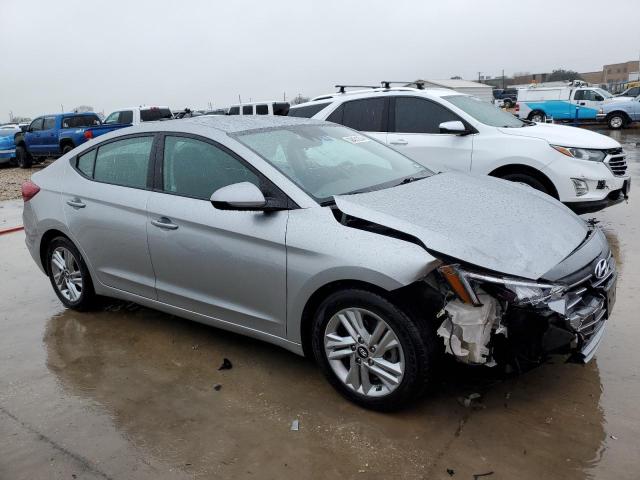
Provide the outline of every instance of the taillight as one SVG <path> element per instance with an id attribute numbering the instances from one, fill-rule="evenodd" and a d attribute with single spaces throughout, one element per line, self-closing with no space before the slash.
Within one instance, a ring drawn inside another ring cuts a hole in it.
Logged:
<path id="1" fill-rule="evenodd" d="M 92 130 L 86 130 L 84 133 L 84 138 L 88 140 L 93 138 L 93 134 Z"/>
<path id="2" fill-rule="evenodd" d="M 30 200 L 40 191 L 40 187 L 31 181 L 27 181 L 22 184 L 21 190 L 23 201 L 26 202 Z"/>
<path id="3" fill-rule="evenodd" d="M 515 107 L 515 111 L 518 112 L 519 112 L 520 108 L 520 107 L 519 103 L 516 103 Z"/>

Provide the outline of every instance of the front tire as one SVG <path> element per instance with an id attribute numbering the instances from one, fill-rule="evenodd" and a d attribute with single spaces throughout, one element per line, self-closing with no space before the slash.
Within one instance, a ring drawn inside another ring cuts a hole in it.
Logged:
<path id="1" fill-rule="evenodd" d="M 46 266 L 50 281 L 58 298 L 66 307 L 80 311 L 90 310 L 95 304 L 96 297 L 89 271 L 80 253 L 73 243 L 67 237 L 56 237 L 48 244 L 46 259 Z"/>
<path id="2" fill-rule="evenodd" d="M 381 296 L 365 290 L 347 289 L 331 294 L 320 306 L 315 314 L 312 332 L 312 346 L 315 358 L 330 383 L 346 398 L 366 408 L 383 411 L 396 410 L 421 397 L 432 379 L 435 355 L 439 353 L 435 345 L 435 332 L 424 327 L 422 332 L 411 318 L 396 306 Z"/>
<path id="3" fill-rule="evenodd" d="M 506 180 L 523 184 L 527 185 L 533 188 L 542 192 L 550 195 L 550 193 L 546 186 L 540 181 L 536 178 L 532 176 L 525 174 L 521 174 L 518 173 L 514 174 L 508 174 L 501 177 Z"/>
<path id="4" fill-rule="evenodd" d="M 503 100 L 503 105 L 507 108 L 509 109 L 513 107 L 513 102 L 512 100 L 507 98 Z"/>
<path id="5" fill-rule="evenodd" d="M 613 113 L 607 117 L 607 122 L 609 129 L 616 130 L 622 129 L 627 123 L 627 119 L 625 115 L 621 113 Z"/>
<path id="6" fill-rule="evenodd" d="M 20 145 L 16 147 L 16 161 L 19 167 L 24 169 L 32 167 L 33 159 L 29 153 L 24 146 Z"/>

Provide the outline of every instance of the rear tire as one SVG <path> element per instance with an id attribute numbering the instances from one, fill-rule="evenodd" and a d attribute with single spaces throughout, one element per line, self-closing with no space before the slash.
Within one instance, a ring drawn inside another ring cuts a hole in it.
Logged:
<path id="1" fill-rule="evenodd" d="M 64 155 L 68 153 L 74 149 L 75 148 L 71 145 L 67 144 L 63 146 L 62 151 L 62 155 Z"/>
<path id="2" fill-rule="evenodd" d="M 513 174 L 508 174 L 501 177 L 502 178 L 509 181 L 525 184 L 535 189 L 547 194 L 551 194 L 545 185 L 541 181 L 534 177 L 526 174 L 515 173 Z"/>
<path id="3" fill-rule="evenodd" d="M 16 147 L 16 161 L 19 167 L 25 169 L 31 167 L 33 162 L 33 158 L 25 148 L 24 146 L 20 145 Z"/>
<path id="4" fill-rule="evenodd" d="M 421 328 L 406 314 L 395 305 L 379 295 L 361 289 L 346 289 L 332 294 L 320 305 L 314 317 L 312 332 L 312 345 L 314 356 L 327 379 L 344 397 L 366 408 L 382 411 L 396 410 L 421 397 L 431 383 L 438 353 L 436 342 L 436 331 L 425 327 Z M 349 327 L 345 327 L 345 319 Z"/>
<path id="5" fill-rule="evenodd" d="M 86 311 L 96 306 L 96 296 L 89 271 L 79 251 L 68 238 L 60 236 L 53 239 L 47 247 L 46 262 L 45 266 L 53 288 L 60 301 L 67 307 L 79 311 Z"/>
<path id="6" fill-rule="evenodd" d="M 546 114 L 545 116 L 544 112 L 538 111 L 534 111 L 529 115 L 528 119 L 531 121 L 538 123 L 544 123 L 546 119 Z"/>
<path id="7" fill-rule="evenodd" d="M 611 113 L 607 118 L 607 124 L 609 129 L 613 130 L 617 130 L 621 129 L 626 125 L 627 121 L 627 117 L 622 113 Z"/>
<path id="8" fill-rule="evenodd" d="M 508 98 L 503 100 L 503 106 L 504 104 L 505 108 L 509 108 L 509 109 L 513 107 L 513 101 L 510 99 Z"/>

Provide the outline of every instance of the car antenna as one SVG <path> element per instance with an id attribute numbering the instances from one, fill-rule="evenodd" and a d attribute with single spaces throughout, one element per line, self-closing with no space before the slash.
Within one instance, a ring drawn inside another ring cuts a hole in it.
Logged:
<path id="1" fill-rule="evenodd" d="M 409 82 L 405 81 L 381 81 L 381 85 L 386 89 L 391 89 L 390 85 L 393 84 L 399 84 L 408 85 L 415 84 L 417 89 L 422 90 L 424 90 L 424 82 L 420 81 Z"/>

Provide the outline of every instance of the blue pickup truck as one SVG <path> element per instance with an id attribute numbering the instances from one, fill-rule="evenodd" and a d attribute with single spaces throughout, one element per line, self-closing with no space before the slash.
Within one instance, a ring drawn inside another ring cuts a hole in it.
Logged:
<path id="1" fill-rule="evenodd" d="M 18 165 L 22 168 L 30 168 L 33 162 L 41 161 L 47 158 L 54 158 L 62 156 L 74 148 L 90 139 L 114 130 L 130 126 L 122 123 L 103 125 L 96 113 L 86 112 L 88 113 L 68 113 L 47 115 L 41 116 L 32 121 L 22 134 L 17 136 L 15 140 L 16 148 L 15 152 Z"/>

